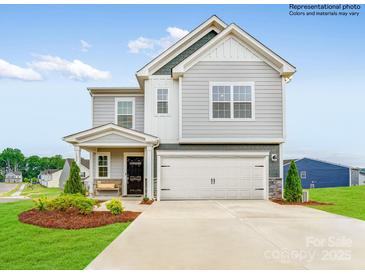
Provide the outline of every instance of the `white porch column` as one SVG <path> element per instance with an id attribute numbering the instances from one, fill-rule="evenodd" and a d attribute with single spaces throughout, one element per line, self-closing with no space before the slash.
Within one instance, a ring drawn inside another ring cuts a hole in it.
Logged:
<path id="1" fill-rule="evenodd" d="M 75 156 L 75 160 L 76 164 L 80 167 L 81 163 L 81 150 L 79 146 L 75 145 L 74 146 Z"/>
<path id="2" fill-rule="evenodd" d="M 89 175 L 89 196 L 93 196 L 94 194 L 94 152 L 90 152 L 90 158 Z"/>
<path id="3" fill-rule="evenodd" d="M 148 145 L 146 149 L 146 157 L 147 175 L 147 193 L 146 193 L 148 198 L 151 199 L 153 198 L 153 187 L 152 168 L 153 168 L 152 161 L 152 146 L 150 145 Z"/>

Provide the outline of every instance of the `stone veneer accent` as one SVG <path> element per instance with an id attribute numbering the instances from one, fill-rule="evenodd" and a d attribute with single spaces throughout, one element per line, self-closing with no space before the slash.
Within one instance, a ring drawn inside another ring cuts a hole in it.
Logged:
<path id="1" fill-rule="evenodd" d="M 282 186 L 283 186 L 281 178 L 269 178 L 269 199 L 282 199 L 282 195 L 283 191 Z"/>

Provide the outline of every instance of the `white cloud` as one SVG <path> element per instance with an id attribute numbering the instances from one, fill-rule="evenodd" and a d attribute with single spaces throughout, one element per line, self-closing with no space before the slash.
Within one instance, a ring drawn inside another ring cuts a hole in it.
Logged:
<path id="1" fill-rule="evenodd" d="M 139 37 L 139 38 L 135 40 L 129 41 L 128 46 L 128 47 L 132 53 L 138 53 L 143 49 L 153 49 L 154 47 L 155 41 L 153 40 L 142 37 Z"/>
<path id="2" fill-rule="evenodd" d="M 39 71 L 46 72 L 59 72 L 61 73 L 70 79 L 79 81 L 96 80 L 106 80 L 111 78 L 111 72 L 99 70 L 93 67 L 78 60 L 69 61 L 56 56 L 44 55 L 38 55 L 36 60 L 29 64 L 31 68 Z"/>
<path id="3" fill-rule="evenodd" d="M 141 36 L 135 40 L 129 41 L 128 46 L 130 53 L 138 53 L 142 52 L 151 55 L 155 55 L 161 52 L 166 49 L 172 45 L 177 41 L 189 33 L 187 30 L 181 29 L 177 27 L 168 27 L 165 31 L 169 34 L 158 39 L 146 38 Z"/>
<path id="4" fill-rule="evenodd" d="M 93 46 L 84 40 L 80 40 L 81 46 L 81 51 L 86 52 Z"/>
<path id="5" fill-rule="evenodd" d="M 2 59 L 0 59 L 0 78 L 6 78 L 17 79 L 27 81 L 37 81 L 42 80 L 42 76 L 37 72 L 31 68 L 24 68 L 11 64 L 8 62 Z"/>

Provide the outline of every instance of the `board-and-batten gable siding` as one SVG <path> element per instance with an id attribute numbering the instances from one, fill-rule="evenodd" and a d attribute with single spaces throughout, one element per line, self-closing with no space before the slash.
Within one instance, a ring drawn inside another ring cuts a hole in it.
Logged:
<path id="1" fill-rule="evenodd" d="M 135 129 L 144 132 L 144 96 L 132 96 L 134 95 L 126 96 L 121 96 L 115 95 L 117 96 L 97 96 L 93 97 L 93 127 L 104 125 L 108 123 L 115 123 L 115 98 L 123 98 L 128 97 L 135 98 Z"/>
<path id="2" fill-rule="evenodd" d="M 187 71 L 182 79 L 182 138 L 234 138 L 239 137 L 266 138 L 283 138 L 283 117 L 282 94 L 282 80 L 280 74 L 270 66 L 262 61 L 200 61 Z M 255 121 L 213 121 L 209 120 L 209 82 L 255 82 Z"/>

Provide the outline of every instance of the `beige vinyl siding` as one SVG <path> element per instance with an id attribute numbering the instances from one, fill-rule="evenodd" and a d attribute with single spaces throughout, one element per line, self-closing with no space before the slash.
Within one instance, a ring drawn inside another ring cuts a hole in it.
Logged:
<path id="1" fill-rule="evenodd" d="M 238 138 L 242 137 L 257 138 L 279 138 L 283 137 L 282 81 L 278 72 L 265 63 L 256 61 L 252 62 L 246 61 L 239 62 L 231 61 L 201 61 L 191 68 L 184 76 L 182 82 L 182 138 Z M 255 82 L 255 121 L 213 121 L 209 120 L 209 82 Z"/>
<path id="2" fill-rule="evenodd" d="M 117 95 L 115 96 L 97 96 L 93 97 L 93 127 L 100 126 L 109 123 L 115 123 L 115 98 L 125 98 Z M 144 132 L 144 96 L 134 96 L 132 95 L 127 97 L 135 98 L 135 129 Z"/>

